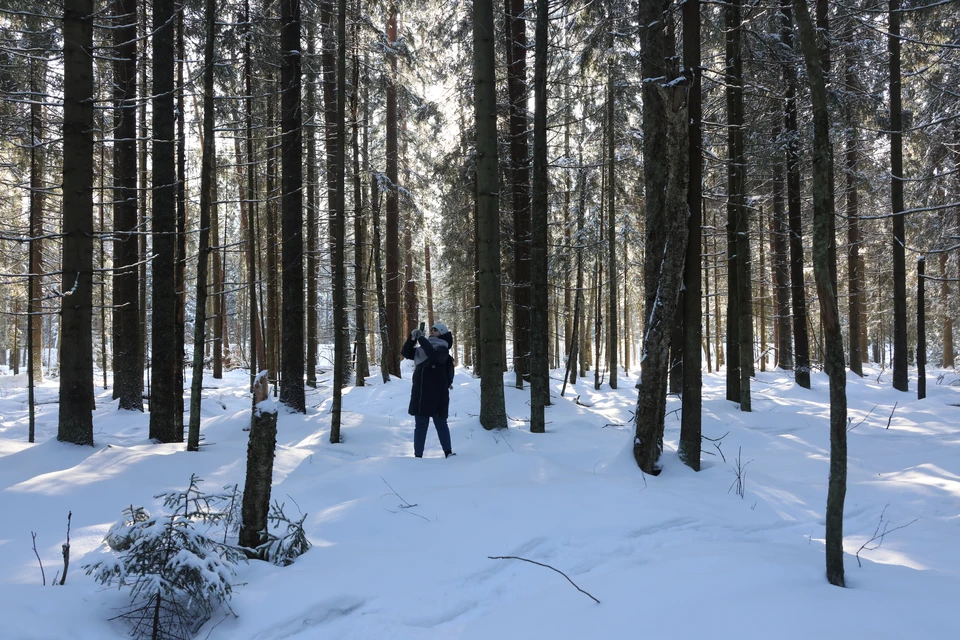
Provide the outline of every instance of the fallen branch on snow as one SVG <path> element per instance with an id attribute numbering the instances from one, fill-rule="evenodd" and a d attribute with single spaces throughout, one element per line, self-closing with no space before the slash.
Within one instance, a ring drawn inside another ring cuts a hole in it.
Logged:
<path id="1" fill-rule="evenodd" d="M 519 560 L 550 569 L 560 574 L 568 580 L 577 590 L 591 598 L 593 600 L 600 605 L 600 601 L 590 594 L 579 587 L 563 572 L 549 565 L 521 557 L 513 556 L 488 556 L 489 559 L 512 559 Z"/>

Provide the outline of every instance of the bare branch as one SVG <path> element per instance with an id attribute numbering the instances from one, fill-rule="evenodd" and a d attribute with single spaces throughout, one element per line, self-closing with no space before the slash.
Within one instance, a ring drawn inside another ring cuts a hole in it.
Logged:
<path id="1" fill-rule="evenodd" d="M 488 556 L 489 559 L 512 559 L 519 560 L 550 569 L 560 574 L 568 580 L 577 590 L 591 598 L 593 600 L 600 605 L 600 601 L 590 594 L 579 587 L 563 572 L 550 565 L 524 558 L 515 556 Z"/>

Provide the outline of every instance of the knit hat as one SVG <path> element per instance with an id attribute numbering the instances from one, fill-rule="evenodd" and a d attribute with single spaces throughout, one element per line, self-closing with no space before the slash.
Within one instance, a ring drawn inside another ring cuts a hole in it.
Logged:
<path id="1" fill-rule="evenodd" d="M 448 333 L 448 326 L 441 322 L 437 322 L 433 324 L 432 328 L 436 329 L 439 333 L 441 335 Z"/>

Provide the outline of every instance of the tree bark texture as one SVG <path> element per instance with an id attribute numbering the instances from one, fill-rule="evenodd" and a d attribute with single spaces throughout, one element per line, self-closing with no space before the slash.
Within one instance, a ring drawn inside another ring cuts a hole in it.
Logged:
<path id="1" fill-rule="evenodd" d="M 206 314 L 208 261 L 210 254 L 210 230 L 211 210 L 217 206 L 212 192 L 215 180 L 214 89 L 214 53 L 217 28 L 216 0 L 205 0 L 205 28 L 203 90 L 203 115 L 200 199 L 200 227 L 198 253 L 191 392 L 187 450 L 200 451 L 200 423 Z"/>
<path id="2" fill-rule="evenodd" d="M 269 508 L 272 486 L 272 475 L 275 453 L 277 429 L 277 405 L 269 401 L 264 401 L 253 408 L 247 456 L 247 465 L 241 513 L 242 522 L 239 538 L 240 546 L 247 548 L 249 557 L 259 557 L 253 551 L 266 541 Z"/>
<path id="3" fill-rule="evenodd" d="M 281 0 L 281 177 L 282 271 L 282 325 L 280 401 L 295 412 L 305 413 L 304 366 L 304 322 L 303 211 L 303 183 L 301 87 L 301 25 L 299 0 Z"/>
<path id="4" fill-rule="evenodd" d="M 742 0 L 733 0 L 724 6 L 724 19 L 726 27 L 726 54 L 728 62 L 727 85 L 728 143 L 728 328 L 728 398 L 739 403 L 741 411 L 751 411 L 751 391 L 750 378 L 753 367 L 753 322 L 751 286 L 749 232 L 749 217 L 746 202 L 746 162 L 744 132 L 743 76 L 742 39 Z M 738 351 L 734 361 L 734 350 Z"/>
<path id="5" fill-rule="evenodd" d="M 46 167 L 46 152 L 43 143 L 45 133 L 43 104 L 37 99 L 30 104 L 30 126 L 32 142 L 30 146 L 29 244 L 28 321 L 28 371 L 30 378 L 30 394 L 35 383 L 43 380 L 42 357 L 42 331 L 43 315 L 39 313 L 42 299 L 43 251 L 43 213 L 46 200 L 46 192 L 44 187 Z M 38 56 L 30 63 L 30 77 L 31 89 L 37 96 L 46 92 L 47 61 L 45 56 Z M 136 206 L 134 201 L 134 219 L 136 215 Z M 137 177 L 134 172 L 134 186 Z"/>
<path id="6" fill-rule="evenodd" d="M 608 126 L 607 174 L 608 226 L 607 228 L 608 278 L 608 318 L 607 353 L 609 364 L 609 384 L 611 389 L 618 389 L 618 350 L 619 344 L 618 309 L 617 246 L 617 234 L 618 230 L 616 212 L 616 181 L 615 177 L 616 167 L 615 84 L 615 66 L 611 60 L 608 65 L 607 128 Z"/>
<path id="7" fill-rule="evenodd" d="M 386 242 L 385 246 L 386 256 L 386 309 L 390 349 L 388 356 L 389 374 L 400 377 L 400 346 L 403 342 L 403 331 L 400 320 L 400 297 L 401 279 L 399 269 L 399 247 L 398 160 L 398 142 L 397 77 L 397 57 L 392 48 L 388 48 L 387 57 L 388 66 L 386 84 L 386 177 L 389 184 L 386 195 Z M 398 39 L 397 16 L 398 8 L 392 3 L 388 6 L 387 27 L 388 47 L 394 47 Z"/>
<path id="8" fill-rule="evenodd" d="M 810 367 L 809 344 L 807 329 L 806 292 L 804 282 L 804 261 L 802 237 L 802 206 L 800 186 L 800 148 L 796 101 L 797 89 L 797 75 L 795 60 L 791 55 L 784 63 L 784 73 L 787 86 L 785 97 L 785 126 L 787 138 L 786 158 L 791 290 L 793 323 L 795 382 L 803 388 L 810 389 Z M 781 40 L 788 51 L 793 51 L 793 12 L 791 8 L 792 0 L 781 0 L 782 23 Z"/>
<path id="9" fill-rule="evenodd" d="M 513 219 L 514 286 L 513 291 L 513 360 L 516 388 L 522 388 L 530 370 L 531 328 L 531 234 L 530 167 L 528 139 L 529 120 L 526 106 L 528 97 L 526 60 L 527 42 L 523 0 L 505 0 L 506 68 L 509 111 L 509 159 L 507 173 Z"/>
<path id="10" fill-rule="evenodd" d="M 487 430 L 507 427 L 503 383 L 503 350 L 500 253 L 498 159 L 496 122 L 497 118 L 494 27 L 494 16 L 492 0 L 475 0 L 473 9 L 475 141 L 477 160 L 477 197 L 479 330 L 481 377 L 480 423 Z"/>
<path id="11" fill-rule="evenodd" d="M 548 324 L 548 199 L 549 179 L 548 175 L 547 120 L 548 99 L 547 90 L 548 23 L 548 0 L 536 0 L 534 79 L 533 154 L 533 164 L 530 274 L 531 278 L 530 299 L 531 304 L 530 323 L 531 356 L 530 361 L 531 433 L 545 433 L 545 406 L 550 405 L 548 342 L 550 334 Z"/>
<path id="12" fill-rule="evenodd" d="M 671 5 L 670 0 L 652 0 L 640 4 L 641 69 L 643 77 L 662 79 L 657 82 L 646 82 L 643 87 L 644 179 L 646 196 L 646 235 L 644 265 L 645 318 L 641 367 L 641 383 L 635 420 L 634 457 L 644 473 L 659 474 L 658 461 L 662 448 L 667 386 L 669 332 L 674 323 L 686 257 L 688 214 L 687 207 L 689 119 L 686 100 L 689 87 L 677 81 L 677 71 L 670 62 L 675 58 L 675 45 L 662 17 Z"/>
<path id="13" fill-rule="evenodd" d="M 825 344 L 824 363 L 830 382 L 830 469 L 826 513 L 826 572 L 828 581 L 837 586 L 844 586 L 843 549 L 843 513 L 846 487 L 847 463 L 846 433 L 847 429 L 846 372 L 839 309 L 830 261 L 831 220 L 835 215 L 833 195 L 830 182 L 832 152 L 827 93 L 816 42 L 816 36 L 805 0 L 794 0 L 794 8 L 800 35 L 810 85 L 814 116 L 813 185 L 814 225 L 814 272 L 821 312 Z"/>
<path id="14" fill-rule="evenodd" d="M 305 121 L 310 124 L 305 132 L 307 181 L 306 218 L 306 285 L 307 289 L 306 308 L 306 384 L 312 388 L 317 387 L 318 323 L 318 271 L 319 267 L 318 250 L 318 199 L 316 137 L 317 100 L 316 95 L 316 68 L 311 66 L 306 73 L 306 106 Z M 314 9 L 310 7 L 307 22 L 307 50 L 308 60 L 315 60 L 315 19 Z"/>
<path id="15" fill-rule="evenodd" d="M 862 377 L 864 371 L 862 365 L 865 355 L 861 348 L 860 336 L 863 331 L 861 309 L 864 294 L 863 277 L 860 267 L 860 249 L 861 237 L 859 223 L 859 203 L 857 179 L 857 172 L 859 167 L 857 129 L 853 109 L 848 107 L 846 114 L 845 167 L 846 180 L 845 184 L 847 231 L 847 262 L 849 335 L 848 339 L 849 351 L 849 367 L 852 372 Z M 855 72 L 855 55 L 852 25 L 844 31 L 845 53 L 845 74 L 844 83 L 848 92 L 856 88 L 858 81 Z"/>
<path id="16" fill-rule="evenodd" d="M 355 50 L 353 60 L 351 99 L 351 117 L 353 124 L 351 132 L 351 142 L 353 170 L 354 228 L 354 285 L 356 338 L 354 342 L 356 353 L 356 372 L 355 376 L 356 386 L 364 386 L 366 377 L 370 375 L 368 354 L 366 346 L 367 327 L 366 322 L 366 280 L 365 274 L 369 274 L 369 266 L 364 258 L 367 245 L 362 182 L 359 141 L 359 129 L 366 125 L 359 120 L 360 59 Z"/>
<path id="17" fill-rule="evenodd" d="M 776 366 L 784 370 L 792 370 L 794 365 L 790 304 L 790 283 L 788 245 L 788 228 L 784 194 L 784 189 L 786 177 L 783 160 L 781 154 L 776 154 L 773 161 L 772 194 L 773 211 L 770 232 L 772 242 L 771 265 L 775 302 Z M 772 137 L 775 140 L 781 140 L 781 127 L 775 126 Z"/>
<path id="18" fill-rule="evenodd" d="M 177 317 L 176 264 L 176 200 L 174 74 L 174 25 L 172 0 L 155 0 L 153 18 L 153 52 L 152 213 L 152 272 L 151 391 L 149 433 L 150 437 L 164 443 L 183 442 L 182 389 L 177 387 L 177 367 L 182 367 L 182 353 L 177 350 L 181 342 L 176 339 Z"/>
<path id="19" fill-rule="evenodd" d="M 902 101 L 900 23 L 900 0 L 889 0 L 888 38 L 890 115 L 890 149 L 891 183 L 893 296 L 894 325 L 893 330 L 893 388 L 901 391 L 908 391 L 906 284 L 904 190 L 903 179 Z"/>
<path id="20" fill-rule="evenodd" d="M 70 347 L 61 351 L 58 440 L 83 445 L 93 445 L 92 409 L 93 405 L 92 305 L 93 161 L 93 44 L 92 40 L 93 0 L 65 0 L 63 27 L 64 37 L 64 95 L 63 220 L 61 300 L 61 340 Z"/>
<path id="21" fill-rule="evenodd" d="M 918 257 L 917 268 L 917 367 L 918 371 L 917 392 L 918 399 L 925 399 L 926 395 L 926 331 L 925 298 L 925 259 L 922 255 Z"/>
<path id="22" fill-rule="evenodd" d="M 687 247 L 684 268 L 684 292 L 682 296 L 683 355 L 681 428 L 678 452 L 680 459 L 695 471 L 700 471 L 701 453 L 702 362 L 702 285 L 701 233 L 702 219 L 702 124 L 700 26 L 700 0 L 686 0 L 682 7 L 683 45 L 683 66 L 687 74 L 689 127 L 688 136 L 687 163 L 689 175 L 686 198 L 689 218 Z"/>
<path id="23" fill-rule="evenodd" d="M 336 149 L 333 181 L 336 188 L 331 229 L 333 248 L 333 266 L 334 349 L 333 398 L 332 402 L 330 442 L 335 444 L 340 442 L 340 433 L 342 409 L 342 390 L 345 385 L 350 344 L 346 321 L 346 269 L 344 263 L 345 228 L 346 224 L 345 174 L 346 145 L 345 106 L 346 80 L 345 76 L 346 44 L 345 22 L 346 18 L 346 0 L 339 0 L 336 39 L 336 106 L 335 117 Z"/>

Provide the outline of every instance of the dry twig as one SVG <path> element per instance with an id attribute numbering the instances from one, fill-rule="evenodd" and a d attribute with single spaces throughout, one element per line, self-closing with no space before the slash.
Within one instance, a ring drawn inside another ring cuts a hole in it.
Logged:
<path id="1" fill-rule="evenodd" d="M 39 563 L 41 572 L 43 586 L 45 586 L 45 575 L 41 560 L 36 548 L 36 532 L 31 532 L 32 537 L 33 541 L 33 549 Z"/>
<path id="2" fill-rule="evenodd" d="M 568 580 L 577 590 L 586 595 L 600 605 L 600 601 L 577 585 L 563 572 L 547 564 L 516 556 L 488 556 L 489 559 L 514 559 L 523 561 L 543 567 L 548 568 L 560 574 Z"/>
<path id="3" fill-rule="evenodd" d="M 886 427 L 887 431 L 889 429 L 895 410 L 898 404 L 898 400 L 891 411 Z"/>
<path id="4" fill-rule="evenodd" d="M 888 529 L 889 521 L 884 522 L 885 509 L 890 505 L 886 505 L 881 513 L 880 518 L 876 527 L 874 534 L 870 539 L 863 543 L 855 555 L 858 563 L 858 567 L 862 567 L 859 555 L 861 551 L 866 550 L 871 551 L 879 548 L 887 534 L 897 530 L 902 529 L 912 524 L 919 519 L 915 518 L 906 524 L 898 526 L 892 529 Z M 876 545 L 872 547 L 867 546 L 874 541 L 878 541 Z"/>

